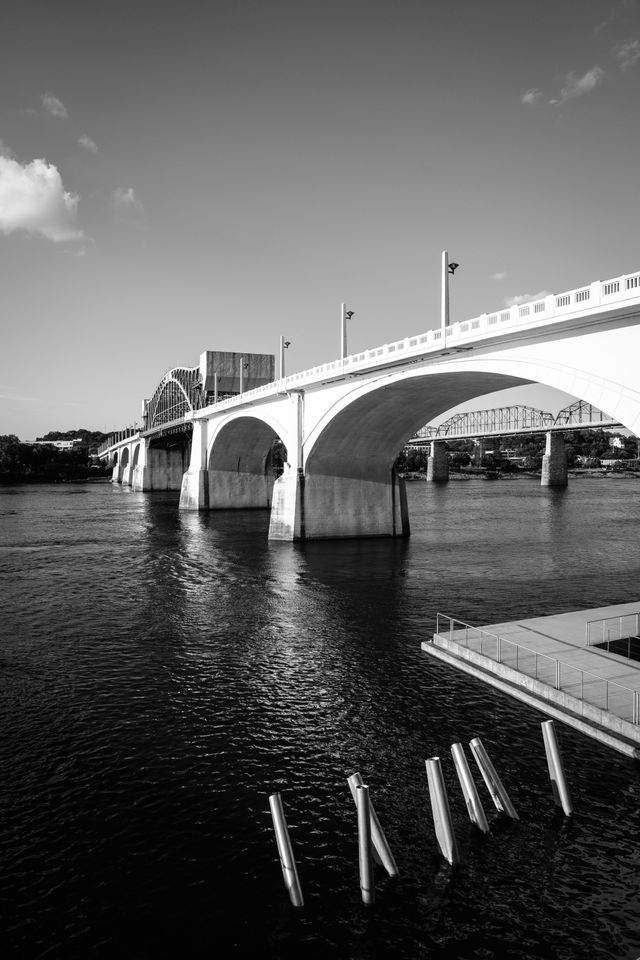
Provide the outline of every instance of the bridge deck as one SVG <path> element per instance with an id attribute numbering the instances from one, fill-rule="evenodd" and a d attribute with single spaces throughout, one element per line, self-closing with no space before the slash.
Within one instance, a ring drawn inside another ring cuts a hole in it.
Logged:
<path id="1" fill-rule="evenodd" d="M 472 627 L 449 617 L 439 617 L 438 630 L 432 640 L 421 644 L 425 652 L 460 669 L 557 719 L 561 720 L 623 753 L 640 759 L 640 662 L 591 646 L 587 646 L 587 625 L 589 621 L 625 618 L 630 626 L 634 621 L 632 617 L 640 611 L 640 600 L 636 602 L 478 627 Z M 592 642 L 599 642 L 599 628 Z"/>

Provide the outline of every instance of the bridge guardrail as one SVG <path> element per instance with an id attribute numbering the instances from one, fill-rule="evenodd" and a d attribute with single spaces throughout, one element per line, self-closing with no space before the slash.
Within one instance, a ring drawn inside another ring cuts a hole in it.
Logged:
<path id="1" fill-rule="evenodd" d="M 564 319 L 588 309 L 611 306 L 633 300 L 640 302 L 640 272 L 594 283 L 559 294 L 551 294 L 528 303 L 515 305 L 445 327 L 444 337 L 441 329 L 432 329 L 420 334 L 374 348 L 364 350 L 350 356 L 305 370 L 245 392 L 238 396 L 221 400 L 215 405 L 217 409 L 232 407 L 263 396 L 287 392 L 318 381 L 325 377 L 331 378 L 344 373 L 355 373 L 362 369 L 387 363 L 392 359 L 412 356 L 475 339 L 485 335 L 491 335 L 513 327 L 528 328 L 545 325 L 557 319 Z M 208 407 L 204 407 L 196 413 L 204 413 Z"/>
<path id="2" fill-rule="evenodd" d="M 640 693 L 627 686 L 581 669 L 552 656 L 540 653 L 524 645 L 473 626 L 444 614 L 438 613 L 436 631 L 438 635 L 447 636 L 450 642 L 459 644 L 497 662 L 502 663 L 530 677 L 564 692 L 583 702 L 599 709 L 603 709 L 628 722 L 640 725 Z M 442 620 L 445 630 L 439 628 Z"/>
<path id="3" fill-rule="evenodd" d="M 552 294 L 525 304 L 519 304 L 448 326 L 445 331 L 446 345 L 496 333 L 514 326 L 528 327 L 542 325 L 554 320 L 567 318 L 586 309 L 610 306 L 630 300 L 640 300 L 640 272 L 594 283 L 559 294 Z M 348 373 L 379 362 L 383 364 L 395 356 L 401 357 L 432 349 L 440 349 L 443 345 L 442 329 L 433 329 L 420 334 L 364 351 L 308 369 L 254 389 L 242 394 L 242 401 L 274 392 L 283 392 L 343 372 Z M 219 407 L 232 406 L 238 403 L 238 398 L 227 398 L 217 403 Z"/>

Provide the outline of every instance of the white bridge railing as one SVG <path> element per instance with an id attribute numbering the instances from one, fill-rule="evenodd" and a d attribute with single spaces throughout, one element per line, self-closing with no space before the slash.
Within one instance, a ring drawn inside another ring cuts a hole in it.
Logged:
<path id="1" fill-rule="evenodd" d="M 557 658 L 536 651 L 524 645 L 488 632 L 438 612 L 436 631 L 438 635 L 502 664 L 597 708 L 605 710 L 624 720 L 640 725 L 640 693 L 625 685 L 602 677 L 589 671 L 585 671 Z"/>
<path id="2" fill-rule="evenodd" d="M 215 407 L 222 408 L 266 395 L 298 389 L 309 383 L 335 378 L 377 366 L 382 366 L 407 357 L 458 345 L 483 337 L 490 337 L 515 328 L 531 328 L 573 317 L 578 314 L 636 301 L 640 306 L 640 272 L 604 281 L 598 281 L 577 289 L 479 316 L 469 320 L 452 324 L 444 329 L 432 329 L 421 334 L 360 352 L 286 377 L 253 389 L 241 395 L 219 401 Z"/>
<path id="3" fill-rule="evenodd" d="M 364 351 L 305 370 L 188 413 L 182 419 L 187 422 L 205 415 L 214 405 L 216 410 L 241 405 L 248 402 L 298 389 L 319 381 L 336 379 L 348 374 L 354 374 L 432 352 L 437 353 L 448 347 L 464 346 L 468 342 L 497 335 L 509 330 L 533 328 L 616 306 L 637 303 L 640 307 L 640 272 L 603 281 L 598 281 L 577 289 L 478 316 L 469 320 L 452 324 L 444 329 L 433 329 L 420 334 Z"/>

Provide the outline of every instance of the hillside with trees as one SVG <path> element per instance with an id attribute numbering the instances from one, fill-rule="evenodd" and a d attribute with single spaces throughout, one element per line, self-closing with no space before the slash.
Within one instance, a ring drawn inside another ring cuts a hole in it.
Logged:
<path id="1" fill-rule="evenodd" d="M 39 439 L 46 441 L 82 439 L 82 442 L 67 450 L 61 450 L 47 444 L 33 444 L 21 442 L 16 435 L 0 435 L 0 484 L 68 482 L 106 478 L 110 475 L 110 470 L 93 458 L 99 445 L 106 435 L 99 432 L 82 429 L 62 433 L 52 432 Z"/>

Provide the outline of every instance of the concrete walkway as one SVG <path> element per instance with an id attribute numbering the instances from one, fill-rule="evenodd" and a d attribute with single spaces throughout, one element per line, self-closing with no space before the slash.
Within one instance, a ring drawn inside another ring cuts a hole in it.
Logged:
<path id="1" fill-rule="evenodd" d="M 440 617 L 439 630 L 432 641 L 421 644 L 424 651 L 573 726 L 628 755 L 640 757 L 640 663 L 586 644 L 587 621 L 626 617 L 625 625 L 635 632 L 635 614 L 640 612 L 640 600 L 635 602 L 472 628 L 456 620 Z M 617 636 L 618 621 L 606 625 L 604 635 L 601 626 L 592 627 L 592 644 L 611 632 L 611 639 Z"/>

